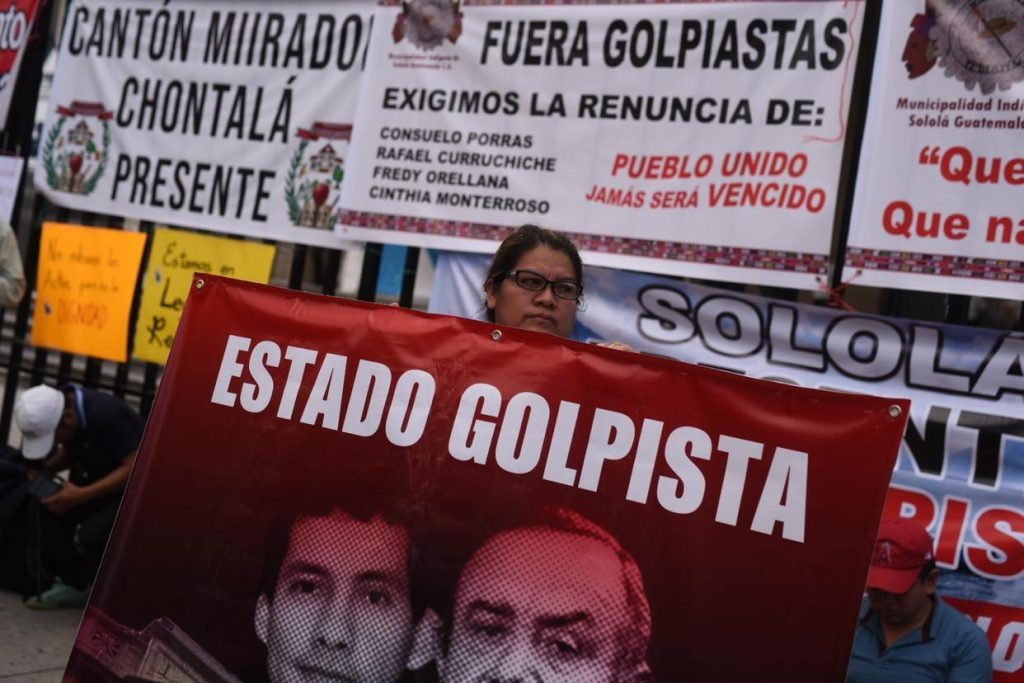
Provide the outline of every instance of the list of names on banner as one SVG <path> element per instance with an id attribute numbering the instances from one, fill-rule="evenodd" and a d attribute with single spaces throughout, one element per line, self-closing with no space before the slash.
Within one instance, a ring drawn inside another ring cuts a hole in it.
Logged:
<path id="1" fill-rule="evenodd" d="M 515 195 L 509 181 L 509 172 L 522 171 L 556 182 L 557 158 L 538 154 L 534 149 L 534 136 L 476 131 L 467 132 L 394 126 L 381 128 L 371 175 L 374 182 L 368 196 L 381 200 L 520 213 L 545 214 L 550 211 L 550 201 Z M 400 91 L 393 89 L 385 96 L 390 100 L 397 100 Z"/>

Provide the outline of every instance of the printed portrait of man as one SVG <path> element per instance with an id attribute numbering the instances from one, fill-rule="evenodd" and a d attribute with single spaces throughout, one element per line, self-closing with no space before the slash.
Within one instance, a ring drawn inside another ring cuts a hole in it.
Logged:
<path id="1" fill-rule="evenodd" d="M 322 504 L 294 516 L 286 531 L 279 531 L 278 540 L 272 544 L 262 590 L 256 603 L 254 621 L 256 634 L 266 647 L 267 677 L 275 683 L 302 681 L 358 681 L 372 683 L 394 683 L 405 670 L 413 638 L 415 618 L 423 609 L 415 607 L 410 575 L 413 552 L 409 532 L 398 506 L 397 490 L 388 495 L 369 487 L 361 493 L 350 490 L 338 493 L 331 505 Z"/>
<path id="2" fill-rule="evenodd" d="M 637 562 L 610 533 L 581 515 L 566 509 L 550 510 L 545 520 L 496 533 L 474 552 L 457 578 L 452 608 L 439 617 L 430 612 L 419 630 L 413 659 L 420 663 L 433 658 L 441 683 L 462 683 L 470 681 L 624 682 L 653 680 L 646 659 L 652 628 L 649 604 Z M 433 639 L 426 648 L 429 621 L 440 618 L 433 625 Z"/>

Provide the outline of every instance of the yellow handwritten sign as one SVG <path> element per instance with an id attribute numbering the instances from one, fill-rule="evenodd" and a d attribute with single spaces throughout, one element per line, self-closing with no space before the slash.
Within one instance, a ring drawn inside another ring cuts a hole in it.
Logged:
<path id="1" fill-rule="evenodd" d="M 131 307 L 146 238 L 145 234 L 110 229 L 44 222 L 41 241 L 35 309 L 31 339 L 33 344 L 89 356 L 124 362 L 127 358 L 128 332 Z"/>
<path id="2" fill-rule="evenodd" d="M 159 227 L 154 234 L 138 317 L 134 343 L 133 356 L 138 359 L 165 364 L 179 323 L 183 306 L 190 290 L 193 273 L 199 271 L 262 283 L 269 282 L 275 251 L 275 246 L 211 236 Z"/>

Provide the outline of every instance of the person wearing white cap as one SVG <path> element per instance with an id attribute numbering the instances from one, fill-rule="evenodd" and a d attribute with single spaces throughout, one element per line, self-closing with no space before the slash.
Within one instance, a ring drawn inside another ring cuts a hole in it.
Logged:
<path id="1" fill-rule="evenodd" d="M 28 460 L 36 461 L 48 456 L 53 448 L 55 435 L 63 413 L 65 401 L 63 393 L 56 389 L 43 385 L 38 385 L 27 390 L 18 398 L 14 410 L 15 421 L 22 435 L 22 455 Z"/>
<path id="2" fill-rule="evenodd" d="M 22 435 L 22 455 L 27 460 L 42 461 L 42 470 L 50 475 L 68 469 L 71 475 L 57 493 L 43 499 L 42 527 L 44 564 L 58 579 L 50 589 L 26 602 L 30 608 L 45 609 L 84 604 L 113 524 L 116 513 L 141 440 L 144 420 L 122 400 L 107 394 L 72 385 L 60 390 L 39 384 L 25 391 L 18 397 L 14 409 L 14 421 Z"/>

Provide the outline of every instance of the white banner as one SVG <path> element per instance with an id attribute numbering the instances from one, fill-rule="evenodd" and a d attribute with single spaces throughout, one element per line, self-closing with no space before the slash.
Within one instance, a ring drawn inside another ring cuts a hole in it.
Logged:
<path id="1" fill-rule="evenodd" d="M 582 341 L 617 340 L 649 353 L 790 384 L 911 399 L 911 413 L 886 505 L 885 515 L 912 517 L 928 528 L 936 540 L 936 558 L 941 569 L 940 593 L 968 603 L 957 603 L 987 631 L 994 650 L 995 671 L 1019 675 L 1024 663 L 1024 537 L 1024 379 L 1019 372 L 1024 356 L 1024 334 L 872 316 L 798 304 L 709 288 L 663 277 L 586 267 L 584 297 L 586 308 L 579 316 L 575 336 Z M 488 256 L 443 253 L 438 260 L 430 311 L 481 319 L 483 310 L 482 282 L 486 277 Z"/>
<path id="2" fill-rule="evenodd" d="M 0 156 L 0 219 L 13 224 L 13 212 L 21 182 L 21 176 L 24 166 L 24 159 L 16 156 Z"/>
<path id="3" fill-rule="evenodd" d="M 1024 159 L 1019 144 L 1024 126 L 1024 3 L 905 0 L 883 4 L 866 129 L 863 143 L 843 280 L 861 284 L 1014 299 L 1024 298 L 1024 215 L 1020 200 L 1024 187 Z"/>
<path id="4" fill-rule="evenodd" d="M 591 263 L 709 278 L 813 289 L 826 272 L 848 104 L 864 6 L 860 1 L 541 3 L 414 0 L 384 3 L 376 12 L 377 36 L 370 49 L 342 202 L 341 234 L 356 238 L 489 252 L 514 226 L 531 221 L 571 232 Z"/>
<path id="5" fill-rule="evenodd" d="M 282 3 L 266 1 L 215 3 L 192 0 L 172 3 L 141 0 L 76 0 L 69 9 L 34 181 L 52 202 L 71 208 L 278 240 L 337 247 L 344 244 L 332 230 L 347 160 L 359 80 L 372 25 L 371 0 L 339 3 L 321 0 Z"/>

